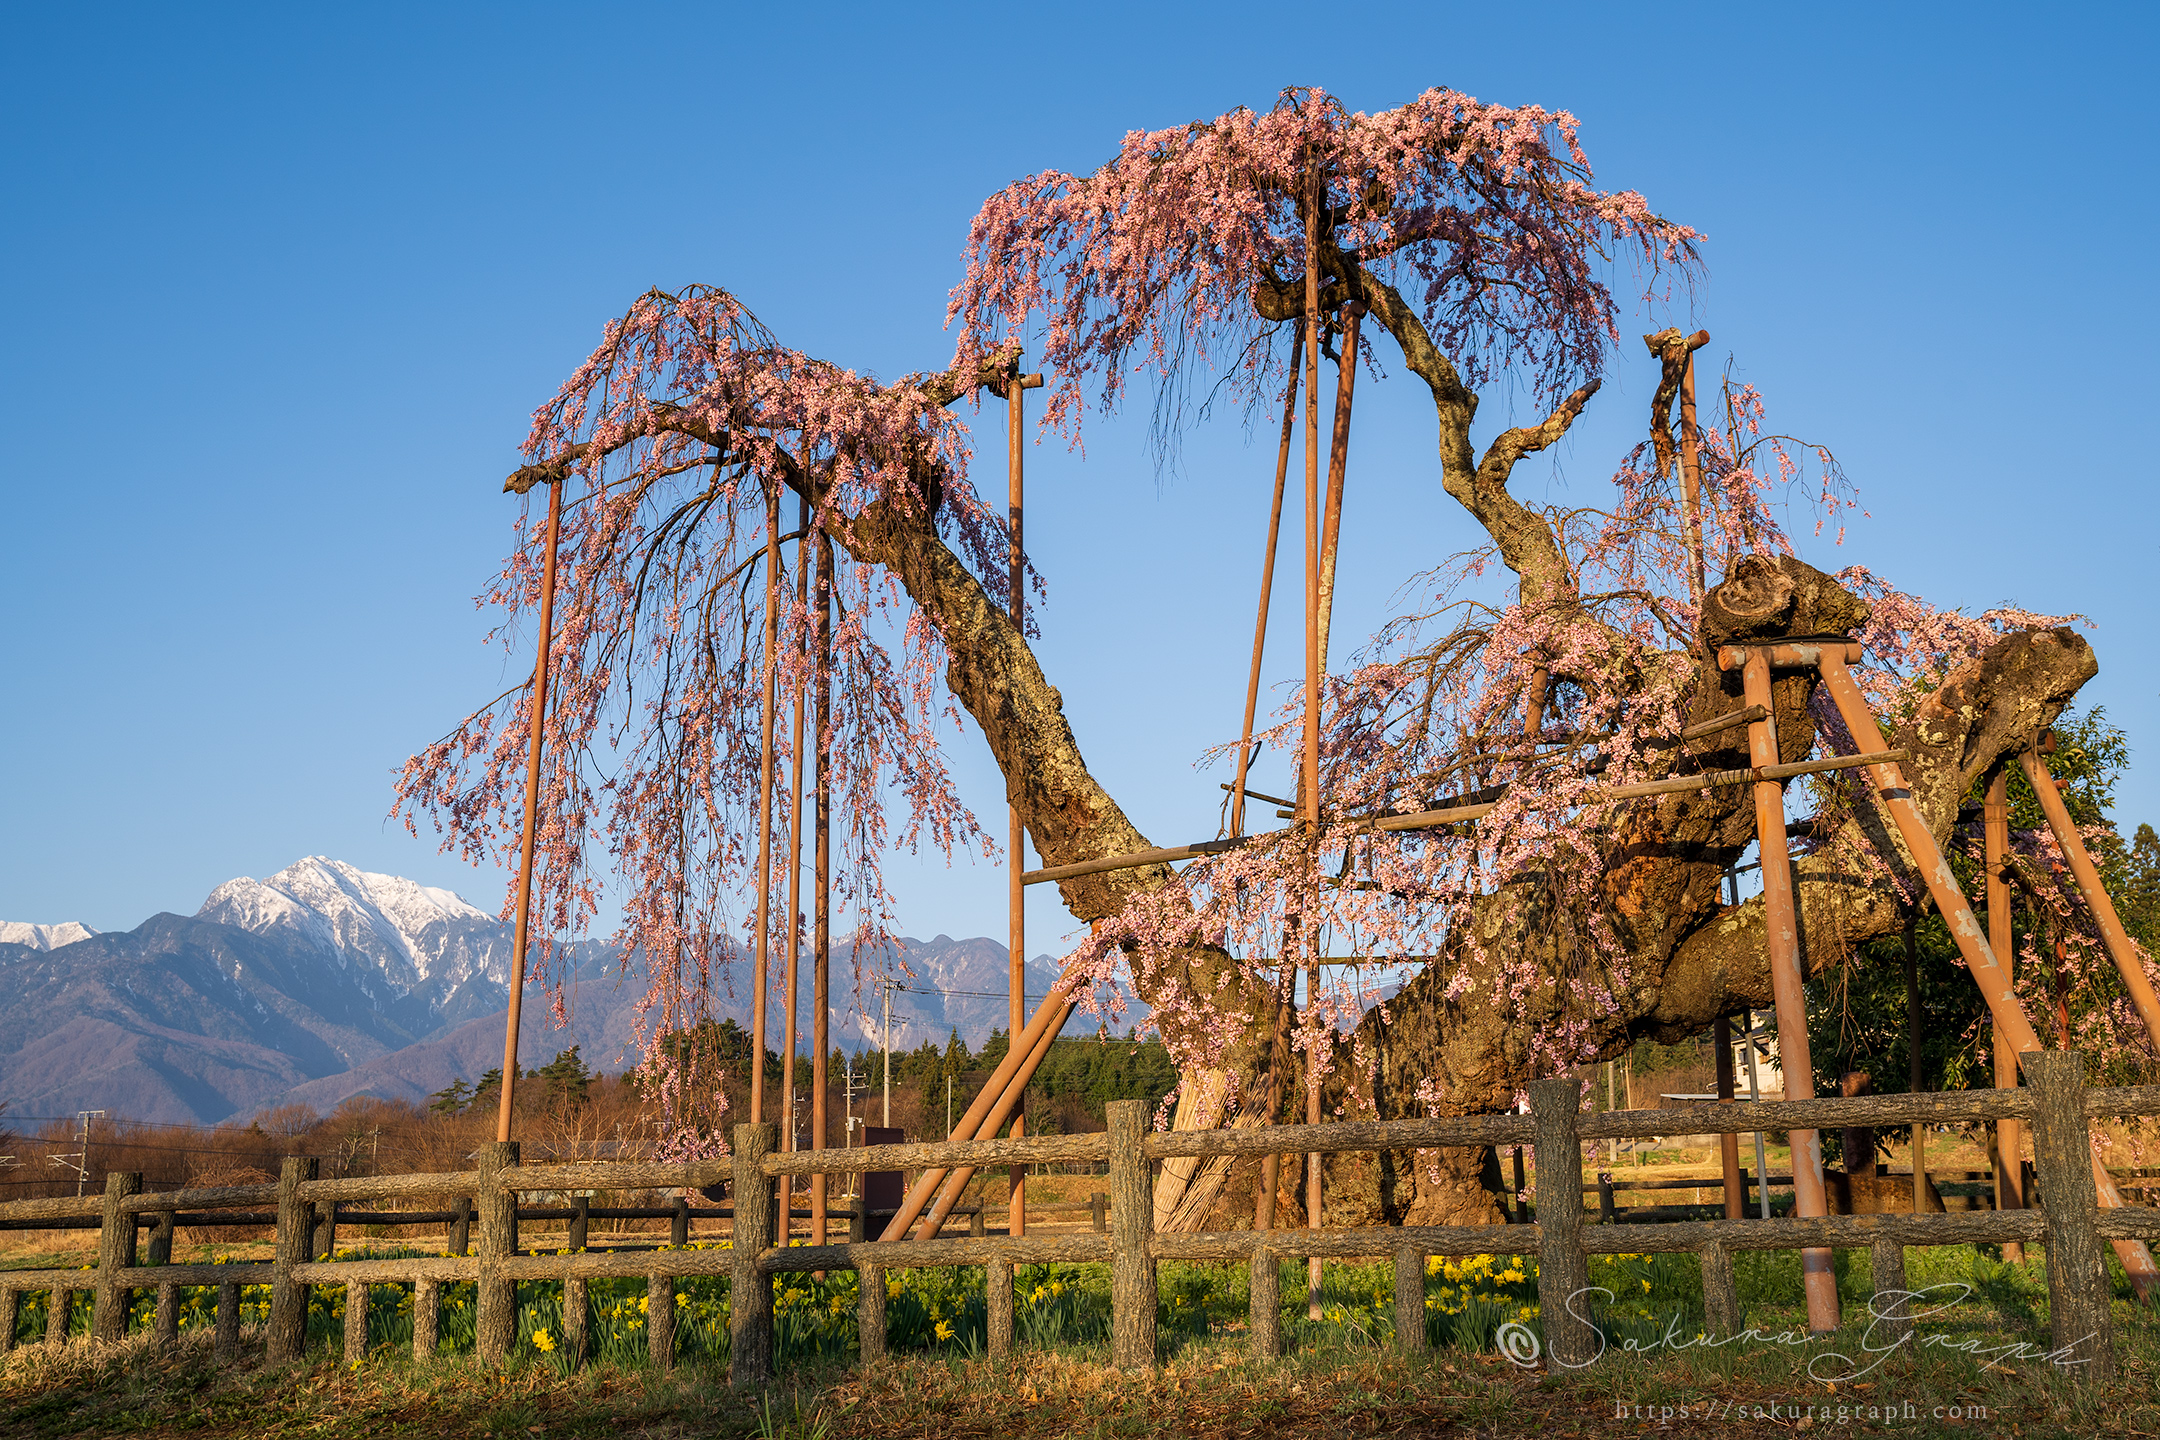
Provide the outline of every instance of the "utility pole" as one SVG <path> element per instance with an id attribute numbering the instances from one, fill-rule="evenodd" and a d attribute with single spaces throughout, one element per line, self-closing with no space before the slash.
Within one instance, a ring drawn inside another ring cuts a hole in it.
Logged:
<path id="1" fill-rule="evenodd" d="M 889 1129 L 891 1124 L 891 1011 L 892 981 L 890 975 L 883 978 L 883 1021 L 881 1037 L 883 1045 L 883 1106 L 882 1125 Z"/>
<path id="2" fill-rule="evenodd" d="M 79 1111 L 78 1116 L 82 1121 L 81 1150 L 74 1158 L 78 1177 L 77 1198 L 84 1196 L 87 1177 L 87 1162 L 93 1117 L 102 1117 L 107 1113 L 100 1109 Z"/>

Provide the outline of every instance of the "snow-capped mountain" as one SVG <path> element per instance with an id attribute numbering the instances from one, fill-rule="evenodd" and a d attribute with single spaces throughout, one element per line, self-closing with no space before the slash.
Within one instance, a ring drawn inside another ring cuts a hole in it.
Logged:
<path id="1" fill-rule="evenodd" d="M 354 974 L 364 993 L 413 1022 L 451 1023 L 487 1013 L 505 1003 L 514 940 L 511 927 L 448 890 L 422 885 L 402 877 L 366 872 L 327 857 L 313 855 L 263 880 L 243 876 L 213 889 L 195 918 L 310 944 Z"/>
<path id="2" fill-rule="evenodd" d="M 17 922 L 0 922 L 0 944 L 18 944 L 37 950 L 52 950 L 90 937 L 99 933 L 79 922 L 70 921 L 52 925 Z"/>

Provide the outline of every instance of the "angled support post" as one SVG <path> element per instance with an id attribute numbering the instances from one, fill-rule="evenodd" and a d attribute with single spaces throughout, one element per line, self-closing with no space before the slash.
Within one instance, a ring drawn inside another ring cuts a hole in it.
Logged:
<path id="1" fill-rule="evenodd" d="M 1897 762 L 1889 761 L 1868 765 L 1870 779 L 1895 825 L 1995 1021 L 2013 1049 L 2022 1054 L 2043 1049 L 2007 975 L 1983 940 L 1981 928 L 1916 805 Z M 1883 748 L 1880 728 L 1847 669 L 1846 646 L 1800 647 L 1809 650 L 1856 744 Z M 2150 1305 L 2160 1294 L 2160 1272 L 2146 1243 L 2138 1239 L 2112 1242 L 2139 1299 Z M 2087 1154 L 2100 1205 L 2118 1209 L 2124 1202 L 2100 1155 L 2089 1149 Z"/>

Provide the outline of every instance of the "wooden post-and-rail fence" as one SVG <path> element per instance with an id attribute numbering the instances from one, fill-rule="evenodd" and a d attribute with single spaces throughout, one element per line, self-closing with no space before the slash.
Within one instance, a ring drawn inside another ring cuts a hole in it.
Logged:
<path id="1" fill-rule="evenodd" d="M 345 1287 L 345 1357 L 364 1359 L 370 1285 L 412 1285 L 416 1355 L 436 1352 L 441 1284 L 477 1285 L 476 1347 L 483 1362 L 501 1363 L 514 1341 L 517 1285 L 560 1284 L 567 1357 L 586 1359 L 587 1284 L 597 1277 L 645 1279 L 648 1344 L 656 1364 L 672 1364 L 675 1280 L 690 1275 L 731 1277 L 730 1381 L 740 1388 L 771 1383 L 776 1359 L 773 1276 L 789 1272 L 858 1270 L 860 1351 L 865 1364 L 884 1358 L 887 1270 L 980 1264 L 1008 1294 L 1013 1264 L 1107 1264 L 1111 1271 L 1113 1364 L 1130 1370 L 1155 1364 L 1158 1261 L 1248 1263 L 1252 1269 L 1251 1347 L 1262 1358 L 1281 1354 L 1277 1261 L 1300 1258 L 1392 1260 L 1395 1271 L 1396 1344 L 1409 1351 L 1425 1346 L 1425 1262 L 1432 1256 L 1537 1253 L 1544 1355 L 1555 1366 L 1587 1365 L 1598 1350 L 1587 1300 L 1589 1254 L 1694 1252 L 1702 1264 L 1706 1322 L 1716 1334 L 1741 1329 L 1731 1256 L 1737 1250 L 1864 1248 L 1871 1251 L 1882 1325 L 1893 1334 L 1912 1323 L 1888 1298 L 1903 1289 L 1905 1247 L 2015 1242 L 2044 1244 L 2054 1344 L 2070 1351 L 2079 1376 L 2111 1378 L 2115 1361 L 2103 1245 L 2114 1239 L 2160 1240 L 2160 1209 L 2099 1209 L 2088 1144 L 2092 1119 L 2160 1114 L 2160 1086 L 2087 1089 L 2082 1056 L 2060 1050 L 2023 1055 L 2024 1088 L 1581 1113 L 1574 1079 L 1533 1083 L 1530 1115 L 1151 1133 L 1144 1101 L 1111 1102 L 1106 1133 L 814 1151 L 779 1152 L 773 1125 L 738 1125 L 732 1157 L 712 1161 L 521 1166 L 515 1142 L 485 1146 L 475 1172 L 322 1180 L 311 1158 L 289 1158 L 277 1185 L 140 1193 L 140 1176 L 111 1174 L 104 1196 L 0 1203 L 0 1226 L 101 1219 L 97 1270 L 0 1270 L 0 1346 L 11 1345 L 23 1293 L 50 1294 L 48 1341 L 63 1341 L 71 1293 L 92 1289 L 94 1340 L 121 1339 L 136 1289 L 156 1289 L 155 1332 L 174 1339 L 178 1286 L 218 1286 L 216 1348 L 228 1354 L 239 1344 L 239 1288 L 267 1284 L 272 1294 L 265 1346 L 273 1363 L 301 1358 L 311 1285 Z M 1581 1146 L 1586 1142 L 1661 1134 L 1986 1122 L 2010 1118 L 2033 1128 L 2039 1210 L 1585 1225 Z M 1535 1220 L 1527 1225 L 1299 1229 L 1154 1233 L 1150 1167 L 1171 1158 L 1525 1145 L 1536 1149 Z M 791 1247 L 779 1236 L 778 1180 L 883 1169 L 1107 1161 L 1110 1191 L 1106 1232 L 871 1241 L 858 1214 L 847 1243 Z M 731 1183 L 733 1238 L 728 1248 L 521 1255 L 517 1235 L 520 1193 L 709 1186 Z M 477 1253 L 434 1258 L 316 1259 L 320 1213 L 342 1202 L 440 1198 L 477 1201 Z M 259 1209 L 275 1204 L 276 1258 L 253 1264 L 171 1265 L 171 1215 L 214 1225 L 216 1211 Z M 1014 1315 L 1010 1303 L 990 1307 L 990 1354 L 1011 1353 Z M 152 1229 L 149 1264 L 138 1263 L 137 1229 Z"/>

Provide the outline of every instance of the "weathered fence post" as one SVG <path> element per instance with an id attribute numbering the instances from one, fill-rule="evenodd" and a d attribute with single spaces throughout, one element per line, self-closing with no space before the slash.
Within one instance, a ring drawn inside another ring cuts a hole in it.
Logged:
<path id="1" fill-rule="evenodd" d="M 315 1227 L 311 1251 L 311 1258 L 327 1260 L 334 1258 L 336 1251 L 336 1233 L 341 1202 L 331 1201 L 327 1206 L 317 1208 Z"/>
<path id="2" fill-rule="evenodd" d="M 217 1288 L 214 1352 L 218 1358 L 229 1359 L 238 1354 L 240 1328 L 239 1309 L 241 1286 L 236 1283 L 220 1283 Z"/>
<path id="3" fill-rule="evenodd" d="M 156 1286 L 156 1305 L 153 1322 L 153 1334 L 158 1344 L 165 1345 L 177 1342 L 178 1326 L 178 1285 L 165 1281 Z"/>
<path id="4" fill-rule="evenodd" d="M 472 1197 L 461 1195 L 454 1200 L 454 1214 L 448 1238 L 448 1248 L 451 1255 L 461 1257 L 469 1253 L 470 1238 L 469 1233 L 473 1209 Z"/>
<path id="5" fill-rule="evenodd" d="M 1106 1104 L 1110 1153 L 1110 1220 L 1112 1280 L 1112 1363 L 1119 1369 L 1153 1368 L 1156 1359 L 1158 1294 L 1155 1263 L 1151 1253 L 1152 1203 L 1148 1164 L 1141 1146 L 1147 1129 L 1148 1105 L 1142 1100 L 1118 1100 Z"/>
<path id="6" fill-rule="evenodd" d="M 1879 1236 L 1871 1242 L 1871 1317 L 1884 1344 L 1901 1343 L 1913 1331 L 1903 1243 Z"/>
<path id="7" fill-rule="evenodd" d="M 884 1265 L 866 1262 L 858 1267 L 859 1284 L 858 1307 L 859 1345 L 861 1362 L 865 1367 L 882 1361 L 886 1351 L 886 1308 L 887 1296 Z"/>
<path id="8" fill-rule="evenodd" d="M 1089 1202 L 1092 1226 L 1096 1233 L 1107 1233 L 1107 1193 L 1098 1191 L 1091 1193 Z"/>
<path id="9" fill-rule="evenodd" d="M 1702 1244 L 1698 1251 L 1706 1326 L 1713 1339 L 1724 1339 L 1738 1334 L 1741 1328 L 1736 1281 L 1731 1252 L 1723 1242 L 1713 1239 Z"/>
<path id="10" fill-rule="evenodd" d="M 1427 1347 L 1425 1308 L 1426 1257 L 1422 1251 L 1407 1246 L 1397 1250 L 1394 1259 L 1394 1313 L 1397 1348 L 1406 1355 L 1422 1353 Z"/>
<path id="11" fill-rule="evenodd" d="M 440 1293 L 438 1280 L 425 1278 L 414 1281 L 414 1295 L 412 1353 L 415 1360 L 428 1360 L 435 1356 L 439 1343 L 439 1313 Z"/>
<path id="12" fill-rule="evenodd" d="M 106 1177 L 99 1241 L 97 1278 L 94 1288 L 92 1334 L 97 1341 L 117 1341 L 125 1337 L 133 1293 L 124 1272 L 135 1267 L 137 1258 L 137 1228 L 135 1215 L 121 1210 L 121 1201 L 142 1192 L 142 1174 L 135 1172 L 110 1172 Z"/>
<path id="13" fill-rule="evenodd" d="M 1597 1178 L 1600 1218 L 1601 1222 L 1607 1224 L 1617 1223 L 1616 1200 L 1612 1178 L 1609 1171 L 1599 1171 Z"/>
<path id="14" fill-rule="evenodd" d="M 49 1291 L 46 1337 L 46 1344 L 58 1346 L 66 1344 L 73 1292 L 65 1286 L 55 1286 Z"/>
<path id="15" fill-rule="evenodd" d="M 689 1230 L 690 1214 L 688 1200 L 679 1194 L 673 1199 L 670 1226 L 670 1244 L 678 1248 L 687 1246 L 689 1242 Z"/>
<path id="16" fill-rule="evenodd" d="M 2098 1208 L 2089 1128 L 2085 1112 L 2085 1059 L 2079 1051 L 2041 1051 L 2019 1057 L 2034 1100 L 2032 1131 L 2040 1198 L 2046 1226 L 2046 1259 L 2051 1337 L 2056 1350 L 2078 1378 L 2104 1384 L 2115 1377 L 2115 1360 L 2108 1278 L 2095 1224 Z"/>
<path id="17" fill-rule="evenodd" d="M 1581 1244 L 1582 1210 L 1582 1162 L 1576 1123 L 1581 1091 L 1577 1080 L 1563 1077 L 1531 1082 L 1528 1088 L 1535 1129 L 1535 1215 L 1539 1228 L 1539 1301 L 1547 1364 L 1571 1369 L 1589 1364 L 1593 1354 L 1588 1314 L 1588 1266 Z"/>
<path id="18" fill-rule="evenodd" d="M 371 1287 L 367 1281 L 349 1278 L 344 1284 L 343 1361 L 349 1368 L 364 1362 L 367 1352 L 368 1318 Z"/>
<path id="19" fill-rule="evenodd" d="M 1280 1318 L 1280 1273 L 1278 1252 L 1260 1245 L 1253 1252 L 1250 1263 L 1248 1323 L 1251 1359 L 1262 1361 L 1280 1358 L 1283 1348 Z"/>
<path id="20" fill-rule="evenodd" d="M 153 1334 L 160 1345 L 177 1342 L 178 1324 L 178 1285 L 167 1282 L 157 1284 Z M 147 1263 L 154 1267 L 170 1265 L 175 1236 L 176 1214 L 170 1210 L 155 1214 L 147 1249 Z"/>
<path id="21" fill-rule="evenodd" d="M 562 1283 L 562 1346 L 566 1365 L 572 1369 L 582 1368 L 589 1360 L 589 1293 L 587 1280 L 581 1277 L 566 1277 Z"/>
<path id="22" fill-rule="evenodd" d="M 675 1323 L 676 1313 L 674 1279 L 672 1275 L 650 1274 L 646 1279 L 647 1299 L 646 1326 L 649 1358 L 652 1365 L 663 1373 L 672 1370 L 675 1358 Z"/>
<path id="23" fill-rule="evenodd" d="M 480 1149 L 478 1203 L 480 1226 L 476 1312 L 476 1351 L 485 1365 L 501 1365 L 510 1351 L 516 1332 L 516 1284 L 497 1275 L 499 1262 L 515 1256 L 517 1245 L 517 1193 L 513 1186 L 514 1177 L 505 1174 L 519 1165 L 520 1143 L 511 1140 L 485 1143 Z"/>
<path id="24" fill-rule="evenodd" d="M 0 1354 L 10 1353 L 15 1347 L 15 1333 L 20 1313 L 21 1292 L 11 1287 L 0 1286 Z"/>
<path id="25" fill-rule="evenodd" d="M 156 1214 L 147 1249 L 147 1263 L 154 1266 L 170 1264 L 175 1237 L 176 1215 L 173 1211 L 163 1211 Z"/>
<path id="26" fill-rule="evenodd" d="M 574 1253 L 584 1252 L 588 1245 L 591 1200 L 589 1195 L 578 1195 L 575 1199 L 568 1235 L 568 1248 Z"/>
<path id="27" fill-rule="evenodd" d="M 775 1213 L 769 1199 L 774 1184 L 763 1174 L 761 1164 L 777 1143 L 778 1127 L 770 1124 L 738 1124 L 734 1130 L 733 1171 L 733 1249 L 731 1270 L 730 1385 L 738 1390 L 770 1384 L 773 1373 L 774 1311 L 772 1277 L 759 1267 L 760 1256 L 774 1244 Z"/>
<path id="28" fill-rule="evenodd" d="M 271 1304 L 266 1342 L 267 1355 L 272 1364 L 299 1361 L 305 1347 L 309 1288 L 296 1280 L 293 1268 L 311 1258 L 308 1253 L 312 1237 L 311 1205 L 299 1196 L 299 1186 L 316 1178 L 320 1162 L 314 1157 L 285 1156 L 279 1180 Z"/>
<path id="29" fill-rule="evenodd" d="M 1014 1341 L 1014 1266 L 1008 1261 L 992 1261 L 986 1267 L 986 1307 L 987 1345 L 989 1358 L 994 1361 L 1009 1361 Z"/>

